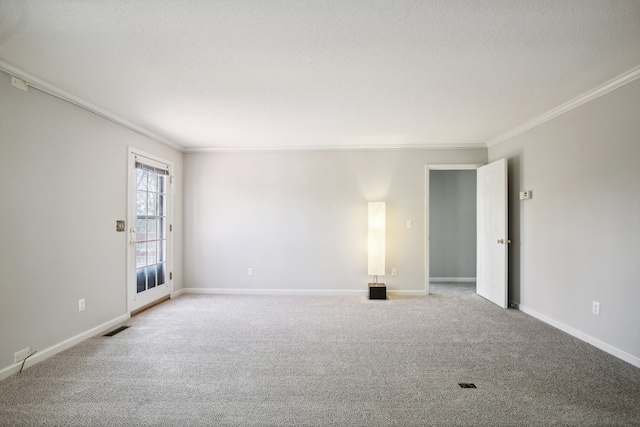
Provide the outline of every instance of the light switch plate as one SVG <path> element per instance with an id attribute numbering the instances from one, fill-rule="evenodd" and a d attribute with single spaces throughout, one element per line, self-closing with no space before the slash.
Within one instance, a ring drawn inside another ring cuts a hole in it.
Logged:
<path id="1" fill-rule="evenodd" d="M 526 191 L 522 191 L 519 193 L 520 197 L 520 200 L 528 200 L 532 198 L 532 191 L 530 190 Z"/>

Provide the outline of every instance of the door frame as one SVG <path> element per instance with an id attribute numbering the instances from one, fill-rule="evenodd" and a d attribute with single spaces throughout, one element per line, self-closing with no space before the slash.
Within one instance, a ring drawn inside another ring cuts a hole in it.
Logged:
<path id="1" fill-rule="evenodd" d="M 426 296 L 430 294 L 430 265 L 429 267 L 430 241 L 429 237 L 430 229 L 429 209 L 430 205 L 430 193 L 429 189 L 430 181 L 429 182 L 430 171 L 435 170 L 476 170 L 480 167 L 484 166 L 485 164 L 474 163 L 472 164 L 429 164 L 425 165 L 425 208 L 424 206 L 425 211 L 423 216 L 425 221 L 424 244 L 425 249 L 424 254 L 425 284 L 424 282 Z"/>
<path id="2" fill-rule="evenodd" d="M 167 273 L 165 278 L 169 297 L 173 296 L 173 280 L 172 276 L 173 268 L 173 234 L 171 229 L 173 221 L 173 196 L 172 185 L 174 165 L 171 161 L 136 148 L 129 146 L 127 156 L 127 198 L 126 202 L 127 210 L 126 244 L 127 248 L 126 253 L 126 268 L 125 283 L 127 299 L 126 310 L 129 315 L 134 311 L 138 310 L 140 307 L 134 308 L 135 303 L 136 291 L 132 283 L 136 282 L 130 277 L 135 271 L 135 245 L 130 244 L 131 238 L 130 229 L 136 225 L 134 219 L 136 213 L 134 200 L 137 194 L 133 189 L 135 181 L 135 163 L 134 156 L 137 155 L 169 166 L 169 187 L 167 193 L 167 213 L 168 217 L 167 232 L 167 246 L 166 250 L 167 264 Z"/>

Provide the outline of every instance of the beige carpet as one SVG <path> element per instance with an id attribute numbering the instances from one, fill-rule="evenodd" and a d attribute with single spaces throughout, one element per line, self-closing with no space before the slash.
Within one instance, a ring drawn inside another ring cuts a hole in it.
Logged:
<path id="1" fill-rule="evenodd" d="M 516 310 L 503 310 L 475 295 L 471 285 L 437 285 L 429 297 L 393 298 L 386 301 L 370 301 L 361 296 L 293 296 L 185 295 L 162 304 L 125 322 L 130 328 L 112 337 L 95 337 L 0 382 L 0 425 L 5 426 L 156 426 L 185 425 L 246 426 L 546 426 L 640 426 L 640 370 Z M 473 383 L 477 388 L 460 388 L 459 383 Z"/>

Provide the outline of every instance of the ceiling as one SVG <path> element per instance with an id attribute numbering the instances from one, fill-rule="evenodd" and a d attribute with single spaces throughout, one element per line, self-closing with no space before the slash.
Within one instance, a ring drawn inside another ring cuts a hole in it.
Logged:
<path id="1" fill-rule="evenodd" d="M 486 147 L 510 132 L 640 65 L 640 0 L 563 0 L 470 0 L 325 0 L 228 0 L 0 0 L 0 59 L 5 66 L 24 71 L 134 127 L 184 151 L 223 150 Z"/>

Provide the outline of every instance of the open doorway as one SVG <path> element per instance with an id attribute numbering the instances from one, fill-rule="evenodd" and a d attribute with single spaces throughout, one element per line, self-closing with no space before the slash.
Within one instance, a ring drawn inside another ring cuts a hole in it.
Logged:
<path id="1" fill-rule="evenodd" d="M 426 172 L 427 207 L 426 212 L 427 219 L 426 284 L 427 294 L 456 293 L 475 293 L 477 248 L 476 193 L 476 170 L 480 165 L 428 165 Z"/>

